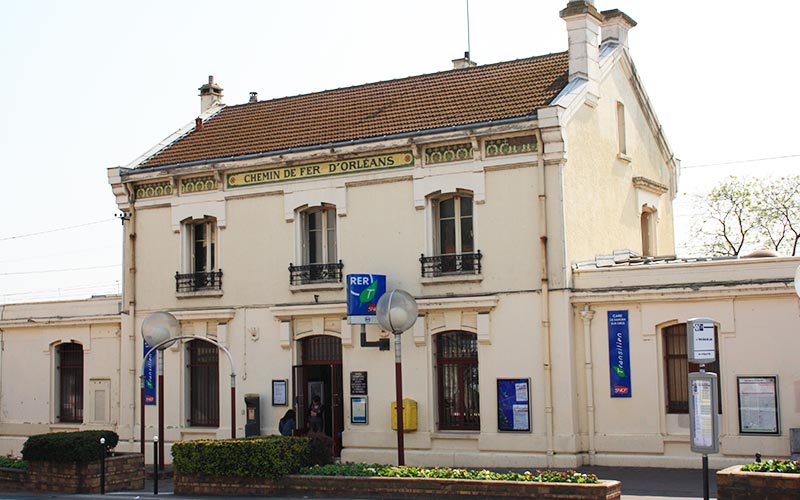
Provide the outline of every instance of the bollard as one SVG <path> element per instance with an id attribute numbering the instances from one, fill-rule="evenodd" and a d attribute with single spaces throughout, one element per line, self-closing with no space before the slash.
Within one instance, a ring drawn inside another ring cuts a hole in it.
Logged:
<path id="1" fill-rule="evenodd" d="M 105 438 L 100 438 L 101 451 L 100 472 L 100 491 L 101 495 L 105 495 L 105 469 L 106 449 L 105 442 L 106 442 Z"/>
<path id="2" fill-rule="evenodd" d="M 154 478 L 154 495 L 158 495 L 158 473 L 159 475 L 158 466 L 159 462 L 158 443 L 159 439 L 158 436 L 154 436 L 153 440 L 154 458 L 153 472 Z"/>

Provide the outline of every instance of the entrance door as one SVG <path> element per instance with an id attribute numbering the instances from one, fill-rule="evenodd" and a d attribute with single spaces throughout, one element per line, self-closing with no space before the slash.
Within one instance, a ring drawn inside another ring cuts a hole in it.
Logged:
<path id="1" fill-rule="evenodd" d="M 293 392 L 297 415 L 297 428 L 300 434 L 306 433 L 312 428 L 309 419 L 309 409 L 314 399 L 319 398 L 322 408 L 322 432 L 334 439 L 334 456 L 339 456 L 341 449 L 341 441 L 344 424 L 342 393 L 343 389 L 341 359 L 341 340 L 331 336 L 313 336 L 300 340 L 302 364 L 294 367 L 293 382 Z"/>

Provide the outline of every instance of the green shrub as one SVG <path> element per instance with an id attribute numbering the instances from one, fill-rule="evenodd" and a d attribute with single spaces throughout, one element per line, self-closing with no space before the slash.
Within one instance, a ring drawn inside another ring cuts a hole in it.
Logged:
<path id="1" fill-rule="evenodd" d="M 796 474 L 800 474 L 800 461 L 782 460 L 765 460 L 767 461 L 753 463 L 742 466 L 742 471 L 759 472 L 786 473 Z"/>
<path id="2" fill-rule="evenodd" d="M 299 471 L 302 467 L 311 465 L 311 439 L 303 437 L 281 436 L 266 436 L 232 440 L 208 440 L 180 441 L 173 444 L 172 448 L 173 464 L 176 471 L 185 474 L 197 474 L 209 476 L 231 476 L 276 479 Z"/>
<path id="3" fill-rule="evenodd" d="M 548 470 L 542 471 L 518 473 L 512 472 L 502 473 L 485 470 L 475 470 L 440 467 L 430 468 L 422 467 L 358 464 L 346 463 L 302 468 L 300 473 L 306 475 L 335 476 L 349 476 L 353 477 L 364 476 L 451 479 L 459 479 L 501 481 L 552 482 L 565 483 L 581 483 L 592 484 L 600 482 L 594 474 L 583 474 L 570 470 L 565 472 Z"/>
<path id="4" fill-rule="evenodd" d="M 28 464 L 26 461 L 9 457 L 0 457 L 0 468 L 9 468 L 23 470 L 27 470 Z"/>
<path id="5" fill-rule="evenodd" d="M 30 436 L 23 446 L 22 454 L 23 459 L 27 461 L 48 461 L 62 463 L 78 462 L 82 463 L 100 460 L 102 456 L 100 439 L 105 438 L 106 451 L 115 448 L 118 442 L 118 435 L 112 431 L 81 431 L 77 432 L 62 432 Z"/>
<path id="6" fill-rule="evenodd" d="M 325 465 L 333 463 L 333 449 L 334 443 L 332 438 L 321 432 L 310 432 L 307 436 L 310 440 L 310 448 L 311 456 L 309 465 Z"/>

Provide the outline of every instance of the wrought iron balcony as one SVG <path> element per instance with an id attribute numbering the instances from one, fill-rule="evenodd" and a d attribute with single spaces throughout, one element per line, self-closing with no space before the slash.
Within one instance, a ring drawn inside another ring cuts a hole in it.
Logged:
<path id="1" fill-rule="evenodd" d="M 290 285 L 300 285 L 320 283 L 333 283 L 342 281 L 342 274 L 343 264 L 341 260 L 337 263 L 319 264 L 314 264 L 295 266 L 291 263 L 288 269 L 290 273 Z"/>
<path id="2" fill-rule="evenodd" d="M 481 261 L 482 255 L 479 249 L 477 253 L 459 254 L 446 254 L 426 257 L 423 253 L 419 259 L 421 266 L 421 277 L 433 277 L 454 275 L 481 274 Z"/>
<path id="3" fill-rule="evenodd" d="M 217 271 L 182 274 L 176 272 L 175 276 L 176 284 L 176 292 L 191 292 L 205 290 L 222 290 L 222 270 Z"/>

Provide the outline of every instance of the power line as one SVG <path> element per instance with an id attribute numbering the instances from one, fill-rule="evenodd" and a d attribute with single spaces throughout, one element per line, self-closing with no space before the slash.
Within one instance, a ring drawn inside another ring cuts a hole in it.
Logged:
<path id="1" fill-rule="evenodd" d="M 681 169 L 703 168 L 707 167 L 728 165 L 745 163 L 783 159 L 800 157 L 800 154 L 793 154 L 789 155 L 751 159 L 737 160 L 725 162 L 703 164 L 686 166 L 682 166 Z"/>
<path id="2" fill-rule="evenodd" d="M 55 228 L 53 229 L 13 236 L 0 238 L 0 241 L 5 241 L 24 238 L 34 236 L 69 230 L 89 226 L 109 222 L 116 219 L 114 218 L 110 218 L 92 222 L 59 228 Z"/>
<path id="3" fill-rule="evenodd" d="M 34 271 L 11 272 L 9 273 L 0 273 L 0 276 L 29 275 L 32 274 L 40 274 L 53 273 L 64 272 L 79 271 L 101 269 L 117 267 L 121 267 L 121 264 L 112 264 L 114 265 L 96 266 L 77 268 L 71 268 L 57 269 Z"/>

